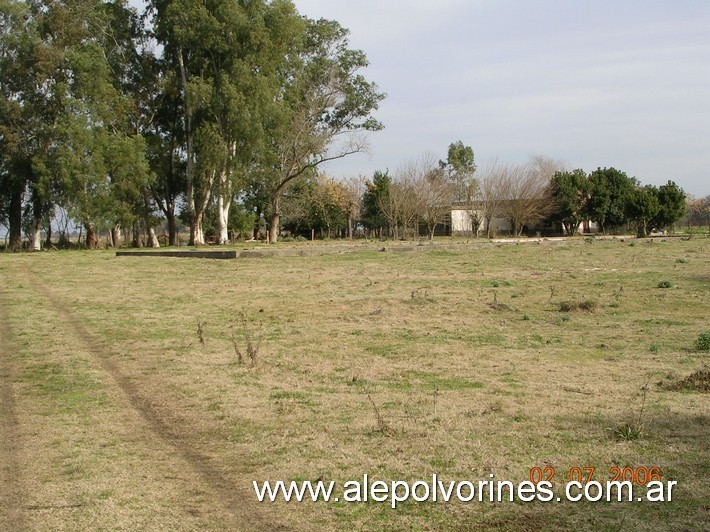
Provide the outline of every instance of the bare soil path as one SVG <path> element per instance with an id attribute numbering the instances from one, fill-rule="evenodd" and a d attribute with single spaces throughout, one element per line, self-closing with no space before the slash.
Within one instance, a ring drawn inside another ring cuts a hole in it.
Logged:
<path id="1" fill-rule="evenodd" d="M 160 397 L 153 385 L 149 390 L 122 364 L 120 356 L 82 322 L 80 317 L 35 274 L 27 272 L 21 280 L 51 315 L 52 329 L 62 331 L 65 344 L 79 356 L 83 356 L 113 404 L 109 420 L 96 413 L 88 428 L 76 423 L 65 429 L 56 418 L 45 419 L 22 412 L 30 410 L 28 397 L 17 401 L 13 393 L 13 378 L 27 368 L 15 367 L 13 360 L 14 341 L 8 325 L 9 308 L 0 290 L 0 354 L 0 418 L 2 465 L 0 472 L 0 530 L 40 529 L 46 526 L 64 528 L 82 528 L 86 525 L 122 529 L 153 527 L 186 530 L 195 528 L 229 530 L 283 530 L 287 528 L 271 520 L 244 487 L 235 485 L 232 471 L 225 471 L 205 453 L 186 420 L 166 396 Z M 68 482 L 56 466 L 81 445 L 90 449 L 81 451 L 99 457 L 114 447 L 127 448 L 131 458 L 123 461 L 125 472 L 115 473 L 108 463 L 82 459 L 82 467 L 89 469 L 84 480 Z M 112 496 L 106 496 L 106 501 L 73 495 L 66 487 L 79 486 L 90 492 L 92 480 L 111 484 Z M 47 450 L 47 433 L 54 429 L 55 460 L 52 467 L 34 465 Z M 20 435 L 25 433 L 38 444 L 28 443 L 24 453 L 20 451 Z M 22 501 L 20 485 L 24 485 L 32 496 Z M 93 517 L 78 517 L 80 513 L 94 513 Z M 56 485 L 52 488 L 46 488 L 48 478 Z"/>

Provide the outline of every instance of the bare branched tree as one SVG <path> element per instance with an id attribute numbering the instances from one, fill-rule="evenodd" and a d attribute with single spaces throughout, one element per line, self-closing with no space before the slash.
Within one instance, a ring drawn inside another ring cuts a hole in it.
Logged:
<path id="1" fill-rule="evenodd" d="M 456 188 L 453 182 L 449 180 L 444 168 L 439 165 L 433 157 L 423 156 L 415 169 L 414 181 L 418 200 L 419 214 L 422 222 L 427 226 L 429 239 L 432 240 L 437 225 L 445 221 L 446 214 L 450 213 L 452 204 L 456 194 Z"/>
<path id="2" fill-rule="evenodd" d="M 507 166 L 499 184 L 499 191 L 502 202 L 503 211 L 511 222 L 513 234 L 517 236 L 521 235 L 524 227 L 540 223 L 549 215 L 553 207 L 553 203 L 550 196 L 550 182 L 555 172 L 564 168 L 563 164 L 537 155 L 528 164 Z"/>
<path id="3" fill-rule="evenodd" d="M 492 224 L 493 218 L 502 215 L 502 210 L 503 196 L 501 192 L 502 183 L 507 172 L 507 166 L 501 163 L 497 160 L 493 160 L 478 171 L 480 185 L 479 194 L 480 199 L 476 209 L 471 209 L 469 215 L 472 219 L 472 225 L 477 223 L 479 228 L 483 225 L 485 228 L 487 238 L 492 238 L 494 234 L 494 229 Z"/>

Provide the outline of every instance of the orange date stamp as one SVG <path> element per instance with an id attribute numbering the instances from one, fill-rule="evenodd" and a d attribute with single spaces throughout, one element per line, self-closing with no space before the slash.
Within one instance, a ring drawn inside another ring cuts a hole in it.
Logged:
<path id="1" fill-rule="evenodd" d="M 595 474 L 598 468 L 592 467 L 573 467 L 559 475 L 555 468 L 550 466 L 543 467 L 531 467 L 529 477 L 530 482 L 536 485 L 542 482 L 548 482 L 553 488 L 561 477 L 563 483 L 574 482 L 585 484 L 596 481 Z M 611 482 L 629 482 L 640 486 L 644 486 L 651 482 L 661 482 L 661 472 L 660 467 L 619 467 L 615 466 L 608 469 L 609 478 L 604 480 Z"/>

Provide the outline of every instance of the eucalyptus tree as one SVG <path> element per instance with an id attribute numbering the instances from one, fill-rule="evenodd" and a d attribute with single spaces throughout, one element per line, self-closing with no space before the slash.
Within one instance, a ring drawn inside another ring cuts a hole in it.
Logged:
<path id="1" fill-rule="evenodd" d="M 475 158 L 472 147 L 466 146 L 460 140 L 449 145 L 446 162 L 440 160 L 440 166 L 445 169 L 454 187 L 455 195 L 454 199 L 463 207 L 467 214 L 471 224 L 471 231 L 473 236 L 477 238 L 479 229 L 484 220 L 482 206 L 482 194 L 481 183 L 474 177 L 476 170 Z"/>
<path id="2" fill-rule="evenodd" d="M 0 193 L 3 197 L 3 222 L 9 226 L 8 249 L 15 251 L 21 248 L 23 217 L 23 209 L 27 195 L 32 196 L 33 220 L 30 225 L 35 226 L 34 220 L 42 217 L 41 207 L 46 203 L 41 191 L 49 191 L 50 187 L 41 182 L 36 171 L 36 158 L 42 157 L 47 143 L 47 124 L 45 118 L 52 118 L 51 106 L 45 105 L 46 101 L 42 96 L 43 72 L 51 57 L 41 58 L 36 54 L 43 51 L 40 47 L 40 26 L 30 3 L 11 0 L 0 0 Z"/>
<path id="3" fill-rule="evenodd" d="M 128 82 L 127 59 L 132 47 L 138 17 L 120 1 L 106 2 L 95 0 L 6 2 L 2 4 L 3 99 L 9 111 L 4 115 L 3 144 L 11 149 L 3 149 L 4 173 L 13 183 L 11 197 L 11 248 L 16 247 L 18 233 L 16 226 L 17 191 L 21 205 L 25 195 L 33 247 L 39 249 L 39 227 L 54 203 L 61 203 L 87 229 L 87 246 L 95 245 L 97 227 L 114 223 L 126 210 L 115 201 L 126 201 L 126 196 L 113 190 L 118 185 L 125 194 L 129 181 L 137 191 L 147 176 L 144 165 L 142 137 L 130 126 L 130 99 L 123 93 Z"/>
<path id="4" fill-rule="evenodd" d="M 282 73 L 279 97 L 272 109 L 263 165 L 262 186 L 270 198 L 271 221 L 270 228 L 270 241 L 274 244 L 278 240 L 282 195 L 291 182 L 310 173 L 323 163 L 364 151 L 368 145 L 361 132 L 381 130 L 382 124 L 371 116 L 384 97 L 375 84 L 367 80 L 358 72 L 368 65 L 365 52 L 349 48 L 348 31 L 335 21 L 305 19 L 306 29 L 296 54 L 288 56 L 288 63 Z"/>
<path id="5" fill-rule="evenodd" d="M 247 174 L 254 171 L 260 161 L 266 137 L 264 131 L 269 125 L 269 109 L 282 91 L 282 73 L 288 57 L 293 55 L 302 36 L 304 23 L 291 2 L 280 0 L 216 0 L 205 2 L 193 0 L 164 1 L 155 0 L 150 4 L 154 14 L 155 37 L 163 47 L 163 61 L 177 88 L 177 99 L 180 111 L 184 157 L 185 199 L 191 227 L 189 243 L 196 245 L 204 243 L 202 220 L 206 208 L 216 196 L 218 210 L 218 238 L 221 244 L 226 241 L 229 209 L 236 194 L 246 187 Z"/>

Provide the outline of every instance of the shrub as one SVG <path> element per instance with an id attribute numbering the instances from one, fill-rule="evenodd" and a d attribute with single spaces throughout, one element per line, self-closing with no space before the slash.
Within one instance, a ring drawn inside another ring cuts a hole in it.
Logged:
<path id="1" fill-rule="evenodd" d="M 658 283 L 658 288 L 664 288 L 662 289 L 670 288 L 673 286 L 671 281 L 665 280 L 662 281 Z"/>
<path id="2" fill-rule="evenodd" d="M 710 330 L 700 334 L 696 341 L 696 350 L 701 351 L 710 351 Z"/>
<path id="3" fill-rule="evenodd" d="M 581 301 L 563 301 L 559 303 L 559 312 L 569 312 L 573 311 L 578 310 L 589 312 L 593 312 L 596 307 L 596 302 L 589 300 L 585 300 Z"/>
<path id="4" fill-rule="evenodd" d="M 588 311 L 586 312 L 591 312 L 595 309 L 596 305 L 595 301 L 590 300 L 586 300 L 578 303 L 578 308 L 581 310 Z"/>

